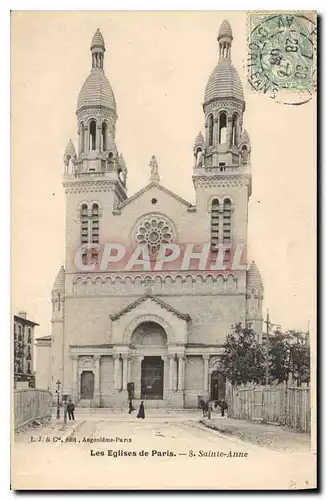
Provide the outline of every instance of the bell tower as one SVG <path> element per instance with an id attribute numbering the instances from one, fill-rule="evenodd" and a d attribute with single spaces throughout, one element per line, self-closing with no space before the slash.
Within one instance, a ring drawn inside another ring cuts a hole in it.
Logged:
<path id="1" fill-rule="evenodd" d="M 207 219 L 207 237 L 211 242 L 213 252 L 218 244 L 231 245 L 241 242 L 246 246 L 247 234 L 247 219 L 248 199 L 251 193 L 250 147 L 249 135 L 243 130 L 243 116 L 245 105 L 242 83 L 237 71 L 231 62 L 233 37 L 231 27 L 228 21 L 223 21 L 218 32 L 218 61 L 209 78 L 205 90 L 203 108 L 204 114 L 205 134 L 200 132 L 196 138 L 193 150 L 194 157 L 193 180 L 196 192 L 197 208 Z"/>
<path id="2" fill-rule="evenodd" d="M 111 86 L 104 72 L 104 68 L 106 48 L 101 31 L 97 29 L 91 41 L 91 68 L 90 73 L 83 84 L 78 96 L 76 109 L 78 141 L 76 147 L 70 139 L 64 154 L 64 179 L 63 183 L 66 195 L 66 267 L 68 272 L 72 270 L 72 256 L 80 244 L 99 244 L 108 237 L 104 232 L 105 228 L 112 226 L 111 218 L 116 206 L 127 198 L 127 169 L 123 156 L 118 150 L 115 140 L 116 130 L 116 124 L 118 117 L 115 97 Z M 92 259 L 96 257 L 93 251 Z"/>

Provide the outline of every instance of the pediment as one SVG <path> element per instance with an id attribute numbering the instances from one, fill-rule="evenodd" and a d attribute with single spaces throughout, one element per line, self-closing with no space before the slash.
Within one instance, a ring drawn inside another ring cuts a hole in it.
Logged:
<path id="1" fill-rule="evenodd" d="M 150 293 L 146 293 L 137 299 L 138 300 L 133 301 L 129 304 L 116 313 L 111 315 L 110 317 L 113 322 L 119 319 L 124 315 L 136 308 L 146 301 L 152 301 L 164 309 L 175 315 L 179 318 L 187 322 L 191 321 L 191 317 L 188 314 L 182 313 L 174 308 L 164 301 L 160 299 L 156 296 Z"/>

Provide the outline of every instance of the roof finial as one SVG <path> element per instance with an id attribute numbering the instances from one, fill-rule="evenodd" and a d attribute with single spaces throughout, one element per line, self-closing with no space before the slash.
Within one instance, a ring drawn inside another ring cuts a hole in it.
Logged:
<path id="1" fill-rule="evenodd" d="M 155 155 L 153 155 L 150 161 L 151 172 L 150 181 L 153 182 L 157 182 L 157 184 L 160 180 L 160 178 L 158 170 L 158 164 Z"/>
<path id="2" fill-rule="evenodd" d="M 233 39 L 231 26 L 227 20 L 224 20 L 221 25 L 219 30 L 217 39 L 219 44 L 219 55 L 220 59 L 230 59 L 231 57 L 231 44 Z"/>
<path id="3" fill-rule="evenodd" d="M 94 68 L 98 68 L 103 69 L 103 62 L 105 49 L 105 45 L 103 37 L 99 29 L 97 29 L 92 39 L 91 45 L 92 59 L 92 69 Z"/>

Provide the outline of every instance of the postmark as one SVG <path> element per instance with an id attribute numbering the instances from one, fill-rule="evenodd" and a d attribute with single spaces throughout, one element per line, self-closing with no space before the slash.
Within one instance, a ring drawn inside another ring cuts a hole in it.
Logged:
<path id="1" fill-rule="evenodd" d="M 311 99 L 316 89 L 317 30 L 316 13 L 281 12 L 277 13 L 268 12 L 250 12 L 248 16 L 248 80 L 251 90 L 265 94 L 283 104 L 302 104 Z"/>

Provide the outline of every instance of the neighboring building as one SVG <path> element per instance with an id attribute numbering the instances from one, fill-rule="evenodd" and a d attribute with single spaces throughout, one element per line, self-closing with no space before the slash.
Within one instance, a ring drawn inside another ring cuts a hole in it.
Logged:
<path id="1" fill-rule="evenodd" d="M 127 383 L 134 383 L 135 399 L 147 399 L 147 405 L 167 407 L 197 407 L 199 397 L 217 399 L 224 396 L 224 378 L 218 370 L 226 336 L 235 322 L 251 323 L 261 340 L 263 284 L 254 261 L 248 270 L 214 272 L 210 270 L 142 271 L 80 271 L 74 265 L 74 253 L 81 244 L 119 242 L 128 247 L 141 243 L 148 245 L 150 256 L 156 256 L 161 243 L 182 243 L 210 244 L 212 262 L 217 259 L 217 244 L 247 243 L 248 201 L 251 194 L 251 143 L 242 122 L 245 105 L 241 80 L 231 61 L 232 32 L 228 21 L 223 21 L 218 34 L 219 60 L 206 85 L 203 105 L 205 135 L 198 134 L 194 146 L 194 166 L 190 168 L 195 190 L 195 204 L 190 203 L 160 184 L 159 168 L 154 156 L 150 161 L 151 175 L 149 184 L 131 196 L 127 196 L 127 168 L 115 142 L 117 110 L 114 94 L 103 70 L 105 46 L 101 33 L 97 29 L 91 44 L 91 71 L 80 91 L 77 103 L 78 149 L 69 141 L 64 157 L 65 170 L 63 183 L 66 194 L 66 265 L 59 270 L 52 291 L 52 326 L 51 365 L 52 391 L 56 390 L 55 382 L 59 379 L 65 392 L 69 392 L 78 405 L 127 407 Z M 98 263 L 100 255 L 95 248 L 83 254 L 83 263 Z"/>
<path id="2" fill-rule="evenodd" d="M 39 325 L 32 321 L 28 320 L 26 312 L 20 312 L 16 315 L 14 315 L 14 382 L 15 388 L 31 387 L 35 387 L 34 360 L 34 352 L 33 348 L 34 344 L 34 327 Z"/>
<path id="3" fill-rule="evenodd" d="M 35 385 L 37 389 L 51 390 L 52 386 L 51 375 L 51 335 L 46 336 L 35 338 L 36 350 L 36 358 Z"/>

